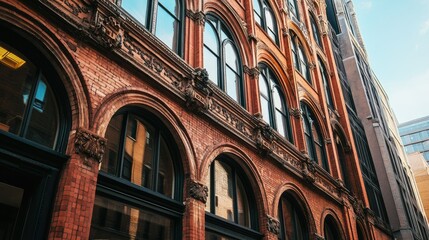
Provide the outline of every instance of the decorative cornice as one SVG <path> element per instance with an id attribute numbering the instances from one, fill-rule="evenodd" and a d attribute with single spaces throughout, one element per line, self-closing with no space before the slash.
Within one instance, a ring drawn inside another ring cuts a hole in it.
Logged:
<path id="1" fill-rule="evenodd" d="M 206 69 L 198 68 L 192 72 L 192 79 L 186 79 L 180 82 L 175 83 L 179 89 L 183 92 L 186 102 L 186 107 L 190 110 L 196 112 L 201 112 L 206 111 L 209 109 L 211 101 L 210 97 L 212 93 L 209 82 L 208 75 Z"/>
<path id="2" fill-rule="evenodd" d="M 206 20 L 206 14 L 202 11 L 194 12 L 191 10 L 187 9 L 186 12 L 186 16 L 190 18 L 192 20 L 199 25 L 204 25 L 204 24 Z"/>
<path id="3" fill-rule="evenodd" d="M 280 232 L 280 222 L 276 219 L 268 215 L 267 216 L 267 220 L 268 218 L 267 225 L 268 231 L 276 235 L 278 235 Z"/>
<path id="4" fill-rule="evenodd" d="M 121 25 L 122 20 L 120 15 L 116 16 L 104 16 L 101 14 L 97 14 L 95 20 L 94 25 L 91 25 L 89 30 L 92 38 L 104 47 L 110 49 L 117 48 L 121 48 L 124 38 L 124 31 Z"/>
<path id="5" fill-rule="evenodd" d="M 243 65 L 243 72 L 247 74 L 253 79 L 257 79 L 260 73 L 260 72 L 258 67 L 251 68 L 247 67 L 249 66 Z"/>
<path id="6" fill-rule="evenodd" d="M 193 198 L 205 204 L 207 202 L 208 192 L 208 187 L 203 184 L 190 180 L 189 183 L 189 195 Z"/>
<path id="7" fill-rule="evenodd" d="M 261 119 L 259 119 L 259 124 L 255 127 L 254 132 L 254 139 L 258 148 L 258 152 L 263 156 L 265 156 L 273 152 L 273 142 L 275 138 L 274 133 L 272 128 Z"/>
<path id="8" fill-rule="evenodd" d="M 75 146 L 75 152 L 81 155 L 86 159 L 88 158 L 92 158 L 98 162 L 99 163 L 101 163 L 104 154 L 105 148 L 107 141 L 106 139 L 97 135 L 96 135 L 89 131 L 81 128 L 79 128 L 76 133 L 74 144 Z"/>

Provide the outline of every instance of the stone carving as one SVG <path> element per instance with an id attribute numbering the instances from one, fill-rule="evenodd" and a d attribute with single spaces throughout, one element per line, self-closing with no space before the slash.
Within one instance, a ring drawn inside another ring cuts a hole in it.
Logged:
<path id="1" fill-rule="evenodd" d="M 114 48 L 118 48 L 122 46 L 123 41 L 124 37 L 124 32 L 121 26 L 121 20 L 117 17 L 110 16 L 106 17 L 99 17 L 96 21 L 95 25 L 90 28 L 93 38 L 103 46 L 110 49 Z"/>
<path id="2" fill-rule="evenodd" d="M 262 156 L 265 156 L 273 152 L 273 148 L 274 134 L 273 129 L 268 125 L 260 120 L 260 122 L 256 128 L 255 126 L 254 133 L 254 139 L 258 148 L 259 152 Z"/>
<path id="3" fill-rule="evenodd" d="M 76 133 L 75 140 L 75 152 L 82 155 L 86 158 L 92 158 L 100 163 L 102 160 L 104 153 L 107 141 L 106 139 L 96 135 L 86 130 L 82 129 L 78 129 Z"/>
<path id="4" fill-rule="evenodd" d="M 313 239 L 318 240 L 324 240 L 326 239 L 322 236 L 316 233 L 314 233 L 315 238 Z"/>
<path id="5" fill-rule="evenodd" d="M 316 169 L 315 162 L 310 159 L 307 153 L 304 153 L 304 158 L 305 156 L 303 167 L 302 174 L 303 172 L 303 178 L 308 182 L 312 184 L 316 182 L 316 175 L 315 177 Z"/>
<path id="6" fill-rule="evenodd" d="M 252 79 L 257 79 L 260 73 L 259 69 L 258 67 L 250 68 L 248 66 L 244 65 L 243 68 L 244 73 L 248 74 Z"/>
<path id="7" fill-rule="evenodd" d="M 327 20 L 322 16 L 324 15 L 319 15 L 319 23 L 320 27 L 319 28 L 322 35 L 327 35 L 328 33 L 329 28 L 328 25 Z"/>
<path id="8" fill-rule="evenodd" d="M 295 118 L 298 119 L 300 119 L 302 115 L 301 114 L 301 110 L 298 108 L 290 108 L 289 110 L 289 114 Z"/>
<path id="9" fill-rule="evenodd" d="M 206 69 L 204 68 L 197 68 L 192 72 L 194 79 L 195 87 L 200 90 L 204 92 L 206 95 L 210 95 L 211 93 L 209 86 L 209 82 L 208 73 Z"/>
<path id="10" fill-rule="evenodd" d="M 193 198 L 202 202 L 205 204 L 207 202 L 208 192 L 208 187 L 200 183 L 195 182 L 191 180 L 189 183 L 189 195 Z"/>
<path id="11" fill-rule="evenodd" d="M 268 221 L 267 223 L 268 231 L 276 235 L 278 235 L 280 232 L 280 222 L 276 219 L 268 215 L 267 216 Z"/>
<path id="12" fill-rule="evenodd" d="M 194 11 L 188 9 L 187 11 L 186 9 L 186 16 L 193 20 L 195 22 L 200 25 L 204 25 L 206 18 L 206 17 L 205 13 L 201 11 L 196 12 L 192 12 Z"/>
<path id="13" fill-rule="evenodd" d="M 362 201 L 361 200 L 356 198 L 355 196 L 354 199 L 352 201 L 352 205 L 355 213 L 358 218 L 363 219 L 364 217 L 364 210 L 365 208 Z"/>

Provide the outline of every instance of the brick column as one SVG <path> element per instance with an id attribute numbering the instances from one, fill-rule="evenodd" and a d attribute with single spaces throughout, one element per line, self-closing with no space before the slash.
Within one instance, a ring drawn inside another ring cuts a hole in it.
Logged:
<path id="1" fill-rule="evenodd" d="M 192 240 L 204 239 L 205 233 L 205 205 L 207 200 L 208 194 L 208 187 L 200 183 L 195 182 L 191 180 L 188 182 L 189 196 L 186 200 L 186 207 L 183 226 L 183 234 L 182 238 Z"/>
<path id="2" fill-rule="evenodd" d="M 90 231 L 92 213 L 94 204 L 96 185 L 100 162 L 104 153 L 106 143 L 105 139 L 94 134 L 87 130 L 82 129 L 78 129 L 76 133 L 74 143 L 75 151 L 66 165 L 61 175 L 55 201 L 49 235 L 48 239 L 88 239 Z"/>

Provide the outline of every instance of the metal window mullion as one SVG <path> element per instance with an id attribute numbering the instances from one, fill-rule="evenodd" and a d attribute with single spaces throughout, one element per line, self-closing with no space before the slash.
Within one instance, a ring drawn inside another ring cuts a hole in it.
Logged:
<path id="1" fill-rule="evenodd" d="M 155 153 L 152 160 L 152 165 L 154 166 L 153 177 L 152 175 L 153 183 L 153 190 L 156 192 L 158 192 L 158 180 L 159 170 L 160 154 L 161 136 L 160 130 L 158 129 L 156 130 L 155 139 L 156 143 L 155 148 Z"/>
<path id="2" fill-rule="evenodd" d="M 123 172 L 124 157 L 126 140 L 126 136 L 128 125 L 129 115 L 131 114 L 127 113 L 125 113 L 122 122 L 122 127 L 123 131 L 121 133 L 120 149 L 119 153 L 117 157 L 119 161 L 118 162 L 119 166 L 117 174 L 118 177 L 122 178 Z"/>
<path id="3" fill-rule="evenodd" d="M 146 18 L 147 16 L 146 22 L 147 20 L 147 26 L 146 26 L 149 31 L 154 34 L 155 33 L 156 23 L 157 14 L 158 10 L 157 5 L 158 7 L 158 0 L 149 0 L 151 2 L 149 3 L 148 4 Z"/>
<path id="4" fill-rule="evenodd" d="M 32 110 L 33 108 L 36 93 L 39 83 L 41 80 L 42 74 L 41 70 L 38 70 L 36 77 L 33 83 L 32 83 L 27 101 L 27 105 L 24 112 L 24 115 L 22 116 L 23 120 L 20 132 L 19 131 L 19 136 L 23 137 L 25 138 L 27 134 L 28 128 L 31 121 Z"/>
<path id="5" fill-rule="evenodd" d="M 234 217 L 233 221 L 238 224 L 238 208 L 237 191 L 237 185 L 236 172 L 234 168 L 232 172 L 233 192 L 233 207 Z"/>
<path id="6" fill-rule="evenodd" d="M 215 179 L 215 164 L 217 160 L 215 160 L 210 164 L 212 164 L 210 168 L 210 189 L 210 203 L 211 201 L 210 208 L 210 212 L 214 214 L 216 214 L 216 201 L 215 194 L 216 196 Z"/>

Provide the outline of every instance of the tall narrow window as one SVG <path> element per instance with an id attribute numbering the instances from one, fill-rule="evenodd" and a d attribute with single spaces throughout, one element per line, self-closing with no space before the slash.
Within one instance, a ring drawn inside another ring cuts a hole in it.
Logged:
<path id="1" fill-rule="evenodd" d="M 306 143 L 307 150 L 309 155 L 310 159 L 322 166 L 325 170 L 329 172 L 329 166 L 326 157 L 324 142 L 320 129 L 319 125 L 315 116 L 311 110 L 306 104 L 301 102 L 301 108 L 303 120 L 304 132 Z"/>
<path id="2" fill-rule="evenodd" d="M 332 216 L 327 216 L 324 222 L 324 239 L 327 240 L 340 240 L 342 239 L 339 229 L 338 231 L 338 226 L 336 222 Z"/>
<path id="3" fill-rule="evenodd" d="M 328 107 L 333 108 L 334 108 L 333 100 L 331 92 L 331 89 L 330 82 L 327 80 L 330 79 L 327 74 L 327 72 L 325 66 L 322 62 L 320 58 L 318 59 L 319 65 L 319 69 L 320 71 L 323 84 L 326 100 Z"/>
<path id="4" fill-rule="evenodd" d="M 295 33 L 291 32 L 291 44 L 293 61 L 295 69 L 299 71 L 304 79 L 306 79 L 311 85 L 311 75 L 309 69 L 307 58 L 301 42 Z"/>
<path id="5" fill-rule="evenodd" d="M 304 214 L 300 205 L 291 194 L 286 192 L 282 196 L 280 199 L 278 213 L 280 220 L 280 227 L 279 240 L 286 240 L 290 239 L 297 240 L 309 240 L 309 231 L 307 222 Z"/>
<path id="6" fill-rule="evenodd" d="M 317 25 L 317 23 L 315 19 L 311 13 L 310 14 L 310 20 L 313 36 L 315 40 L 319 47 L 323 47 L 320 37 L 319 29 Z"/>
<path id="7" fill-rule="evenodd" d="M 110 122 L 105 135 L 108 140 L 106 152 L 98 179 L 97 195 L 95 201 L 91 230 L 91 238 L 146 239 L 174 239 L 180 236 L 179 228 L 183 206 L 181 202 L 181 190 L 180 165 L 178 161 L 177 150 L 170 134 L 157 118 L 147 111 L 134 110 L 124 111 L 114 116 Z"/>
<path id="8" fill-rule="evenodd" d="M 274 14 L 271 7 L 269 5 L 267 1 L 263 0 L 253 0 L 254 14 L 255 20 L 267 33 L 272 40 L 277 44 L 278 44 L 278 34 L 277 25 Z"/>
<path id="9" fill-rule="evenodd" d="M 236 45 L 232 37 L 225 24 L 214 16 L 208 14 L 204 32 L 204 66 L 207 70 L 209 75 L 209 79 L 232 98 L 243 106 L 245 105 L 244 96 L 242 70 L 241 64 Z"/>
<path id="10" fill-rule="evenodd" d="M 296 18 L 296 20 L 299 20 L 299 16 L 298 5 L 296 4 L 296 0 L 287 0 L 287 4 L 289 12 L 290 15 Z"/>
<path id="11" fill-rule="evenodd" d="M 257 230 L 255 203 L 252 193 L 245 187 L 248 183 L 245 178 L 241 169 L 232 161 L 228 158 L 224 157 L 218 157 L 210 166 L 210 173 L 207 177 L 206 181 L 209 188 L 209 197 L 206 206 L 207 215 L 206 219 L 207 223 L 206 228 L 206 239 L 240 239 L 245 238 L 249 240 L 260 235 L 254 231 Z M 234 227 L 233 225 L 229 227 L 224 225 L 234 223 L 249 229 L 247 233 L 243 231 L 238 235 L 231 233 L 224 232 L 224 228 Z"/>
<path id="12" fill-rule="evenodd" d="M 121 0 L 121 7 L 125 10 L 146 28 L 154 34 L 177 54 L 181 54 L 180 37 L 181 33 L 183 13 L 182 12 L 182 1 L 178 0 L 145 0 L 141 1 L 125 0 Z"/>
<path id="13" fill-rule="evenodd" d="M 284 95 L 282 90 L 273 72 L 266 66 L 262 65 L 261 68 L 261 73 L 259 79 L 259 84 L 260 100 L 262 112 L 263 119 L 271 126 L 275 129 L 283 136 L 290 141 L 292 141 L 292 136 L 289 119 L 288 111 Z"/>

